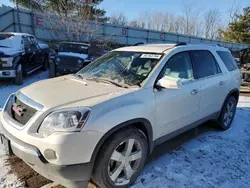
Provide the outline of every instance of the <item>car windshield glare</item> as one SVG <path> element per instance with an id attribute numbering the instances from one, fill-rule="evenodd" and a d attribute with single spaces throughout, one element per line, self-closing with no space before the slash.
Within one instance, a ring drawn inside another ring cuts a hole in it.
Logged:
<path id="1" fill-rule="evenodd" d="M 66 43 L 62 43 L 60 46 L 59 52 L 70 52 L 75 53 L 88 54 L 89 46 L 87 45 L 82 44 Z"/>
<path id="2" fill-rule="evenodd" d="M 151 53 L 138 52 L 122 51 L 113 51 L 108 53 L 94 61 L 82 69 L 78 72 L 83 78 L 88 79 L 94 79 L 94 80 L 99 78 L 111 80 L 122 85 L 134 86 L 139 85 L 144 81 L 152 70 L 159 61 L 163 54 Z"/>

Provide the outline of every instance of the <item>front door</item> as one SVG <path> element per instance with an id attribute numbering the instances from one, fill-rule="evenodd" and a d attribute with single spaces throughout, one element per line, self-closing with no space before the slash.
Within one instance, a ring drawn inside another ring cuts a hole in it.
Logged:
<path id="1" fill-rule="evenodd" d="M 41 66 L 43 62 L 42 52 L 41 51 L 38 45 L 34 39 L 33 37 L 28 36 L 24 36 L 23 38 L 24 44 L 24 48 L 25 52 L 24 57 L 24 69 L 26 73 L 28 73 Z"/>
<path id="2" fill-rule="evenodd" d="M 157 135 L 163 136 L 173 132 L 197 121 L 198 116 L 198 112 L 200 100 L 200 83 L 195 80 L 193 74 L 193 68 L 189 52 L 183 52 L 175 54 L 171 57 L 163 69 L 161 73 L 160 78 L 173 79 L 181 82 L 181 87 L 177 89 L 161 89 L 155 90 L 156 112 L 156 124 L 161 127 L 158 130 L 161 132 Z"/>

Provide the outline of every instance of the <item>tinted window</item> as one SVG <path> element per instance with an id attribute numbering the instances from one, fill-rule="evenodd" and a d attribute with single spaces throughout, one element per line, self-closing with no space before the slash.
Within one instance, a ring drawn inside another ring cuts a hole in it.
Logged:
<path id="1" fill-rule="evenodd" d="M 74 43 L 61 43 L 59 51 L 62 52 L 70 52 L 77 53 L 88 54 L 89 49 L 89 45 L 80 44 Z"/>
<path id="2" fill-rule="evenodd" d="M 193 77 L 193 71 L 190 57 L 188 52 L 181 52 L 183 53 L 179 53 L 170 58 L 170 59 L 167 63 L 166 67 L 164 68 L 162 78 L 163 76 L 177 79 L 192 79 Z"/>
<path id="3" fill-rule="evenodd" d="M 33 37 L 23 37 L 24 45 L 24 49 L 27 50 L 33 51 L 38 49 L 38 47 L 36 41 Z"/>
<path id="4" fill-rule="evenodd" d="M 198 78 L 208 77 L 209 76 L 214 75 L 221 72 L 217 63 L 214 57 L 211 53 L 212 52 L 206 51 L 192 51 L 194 62 Z"/>
<path id="5" fill-rule="evenodd" d="M 233 70 L 237 69 L 237 64 L 236 62 L 230 53 L 231 52 L 223 51 L 217 51 L 218 54 L 222 60 L 229 71 L 233 71 Z"/>

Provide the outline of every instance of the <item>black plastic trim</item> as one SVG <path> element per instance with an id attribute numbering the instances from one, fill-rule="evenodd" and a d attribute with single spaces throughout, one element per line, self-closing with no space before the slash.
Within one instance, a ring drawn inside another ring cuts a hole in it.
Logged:
<path id="1" fill-rule="evenodd" d="M 106 133 L 101 139 L 98 143 L 94 150 L 93 155 L 92 153 L 91 161 L 94 162 L 101 147 L 104 143 L 112 134 L 121 129 L 125 127 L 132 126 L 139 123 L 143 125 L 146 129 L 147 133 L 147 136 L 146 134 L 148 140 L 149 148 L 150 153 L 151 153 L 153 149 L 152 145 L 153 135 L 153 131 L 151 123 L 146 119 L 144 118 L 137 118 L 135 119 L 129 120 L 118 125 L 113 128 Z"/>

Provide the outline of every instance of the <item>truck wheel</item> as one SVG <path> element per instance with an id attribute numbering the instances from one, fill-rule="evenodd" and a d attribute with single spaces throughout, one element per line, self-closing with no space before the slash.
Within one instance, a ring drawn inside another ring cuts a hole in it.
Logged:
<path id="1" fill-rule="evenodd" d="M 235 97 L 231 96 L 227 99 L 227 100 L 224 105 L 221 113 L 217 121 L 217 125 L 223 130 L 226 130 L 230 128 L 235 115 L 237 102 L 236 101 Z"/>
<path id="2" fill-rule="evenodd" d="M 23 83 L 23 73 L 22 66 L 20 63 L 17 67 L 16 71 L 16 75 L 15 80 L 14 80 L 16 85 L 22 85 Z"/>
<path id="3" fill-rule="evenodd" d="M 49 77 L 52 78 L 56 76 L 56 73 L 54 61 L 52 64 L 50 61 L 49 66 Z"/>
<path id="4" fill-rule="evenodd" d="M 45 57 L 43 65 L 42 70 L 45 71 L 48 69 L 48 56 L 45 56 Z"/>
<path id="5" fill-rule="evenodd" d="M 148 152 L 148 148 L 147 139 L 144 133 L 138 129 L 134 128 L 128 128 L 118 132 L 107 140 L 98 153 L 96 163 L 95 163 L 92 175 L 92 179 L 99 187 L 106 188 L 124 188 L 129 186 L 134 183 L 144 166 L 147 156 Z"/>

